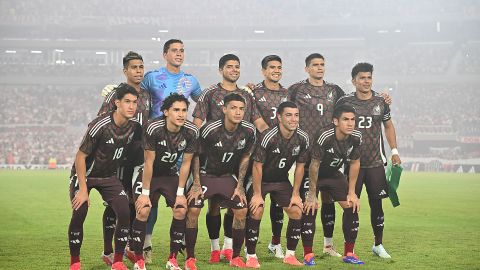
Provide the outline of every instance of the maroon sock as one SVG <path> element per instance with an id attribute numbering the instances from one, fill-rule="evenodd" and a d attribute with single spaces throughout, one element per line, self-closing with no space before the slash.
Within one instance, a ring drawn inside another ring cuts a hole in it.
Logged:
<path id="1" fill-rule="evenodd" d="M 304 245 L 303 247 L 304 251 L 304 255 L 311 253 L 313 253 L 313 249 L 312 246 L 306 246 Z"/>
<path id="2" fill-rule="evenodd" d="M 144 260 L 144 258 L 143 253 L 141 254 L 135 254 L 135 261 Z"/>
<path id="3" fill-rule="evenodd" d="M 355 243 L 349 243 L 345 242 L 344 247 L 344 256 L 348 255 L 346 254 L 349 253 L 354 253 L 354 247 Z"/>
<path id="4" fill-rule="evenodd" d="M 273 245 L 277 245 L 280 244 L 280 236 L 278 236 L 272 235 L 271 242 Z"/>
<path id="5" fill-rule="evenodd" d="M 199 228 L 186 228 L 185 231 L 186 250 L 187 254 L 187 259 L 191 258 L 195 258 L 195 252 L 194 252 L 197 239 L 198 229 Z"/>
<path id="6" fill-rule="evenodd" d="M 122 262 L 123 260 L 123 252 L 115 252 L 114 255 L 114 263 L 118 262 Z"/>
<path id="7" fill-rule="evenodd" d="M 71 256 L 71 261 L 70 265 L 73 265 L 75 263 L 80 262 L 80 257 L 78 256 Z"/>

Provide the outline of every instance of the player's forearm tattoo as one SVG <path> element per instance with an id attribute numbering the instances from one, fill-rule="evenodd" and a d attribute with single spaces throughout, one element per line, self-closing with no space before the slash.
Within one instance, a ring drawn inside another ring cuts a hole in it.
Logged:
<path id="1" fill-rule="evenodd" d="M 312 159 L 311 162 L 309 169 L 309 193 L 312 194 L 316 194 L 316 189 L 318 177 L 318 174 L 320 165 L 320 161 L 317 159 Z"/>
<path id="2" fill-rule="evenodd" d="M 238 219 L 234 217 L 232 228 L 237 229 L 244 229 L 245 227 L 246 219 L 244 218 L 242 219 Z"/>
<path id="3" fill-rule="evenodd" d="M 191 168 L 192 166 L 192 172 L 194 181 L 194 185 L 196 184 L 200 185 L 200 165 L 199 156 L 197 155 L 196 154 L 193 158 L 193 162 Z"/>
<path id="4" fill-rule="evenodd" d="M 242 188 L 244 187 L 244 180 L 248 167 L 249 159 L 247 158 L 243 158 L 241 161 L 239 168 L 238 186 Z"/>

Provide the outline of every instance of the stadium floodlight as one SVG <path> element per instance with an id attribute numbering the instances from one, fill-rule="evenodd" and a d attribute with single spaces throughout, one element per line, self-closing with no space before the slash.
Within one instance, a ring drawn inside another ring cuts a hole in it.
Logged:
<path id="1" fill-rule="evenodd" d="M 167 33 L 170 31 L 166 29 L 161 29 L 163 30 L 158 30 L 159 33 Z"/>
<path id="2" fill-rule="evenodd" d="M 42 51 L 36 50 L 31 50 L 30 53 L 35 54 L 42 54 Z"/>
<path id="3" fill-rule="evenodd" d="M 101 51 L 97 51 L 96 54 L 99 55 L 106 55 L 107 53 L 108 52 Z"/>
<path id="4" fill-rule="evenodd" d="M 16 52 L 16 50 L 6 50 L 5 53 L 10 54 L 15 54 Z"/>
<path id="5" fill-rule="evenodd" d="M 401 30 L 399 29 L 394 30 L 395 33 L 401 33 Z"/>
<path id="6" fill-rule="evenodd" d="M 59 49 L 55 49 L 55 52 L 63 53 L 64 51 L 65 50 Z"/>
<path id="7" fill-rule="evenodd" d="M 150 38 L 153 40 L 151 41 L 156 41 L 158 39 L 155 37 Z"/>
<path id="8" fill-rule="evenodd" d="M 377 33 L 381 34 L 385 34 L 389 32 L 388 30 L 378 30 Z"/>
<path id="9" fill-rule="evenodd" d="M 266 32 L 263 30 L 254 30 L 254 33 L 257 34 L 263 34 Z"/>

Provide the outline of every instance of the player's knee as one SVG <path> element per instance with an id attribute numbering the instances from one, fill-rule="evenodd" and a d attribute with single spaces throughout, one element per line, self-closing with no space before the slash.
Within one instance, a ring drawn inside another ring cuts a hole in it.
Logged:
<path id="1" fill-rule="evenodd" d="M 254 219 L 259 220 L 262 218 L 264 212 L 264 208 L 263 207 L 259 207 L 255 212 L 255 213 L 250 212 L 250 216 Z"/>
<path id="2" fill-rule="evenodd" d="M 193 207 L 189 208 L 187 212 L 187 216 L 190 218 L 198 218 L 199 214 L 200 214 L 201 208 L 198 208 Z"/>
<path id="3" fill-rule="evenodd" d="M 147 221 L 148 218 L 150 213 L 150 207 L 146 207 L 142 208 L 138 213 L 137 211 L 136 218 L 137 219 L 141 221 Z"/>
<path id="4" fill-rule="evenodd" d="M 241 220 L 246 218 L 247 213 L 248 209 L 246 208 L 241 208 L 243 209 L 239 209 L 233 210 L 235 220 L 236 219 L 237 219 Z"/>
<path id="5" fill-rule="evenodd" d="M 351 207 L 348 203 L 347 201 L 340 201 L 338 202 L 343 209 L 351 208 Z"/>
<path id="6" fill-rule="evenodd" d="M 301 219 L 302 215 L 302 210 L 297 206 L 295 205 L 290 208 L 287 208 L 287 213 L 290 219 Z"/>
<path id="7" fill-rule="evenodd" d="M 173 209 L 173 214 L 174 218 L 178 220 L 182 220 L 185 219 L 185 218 L 187 211 L 185 208 L 177 208 Z"/>

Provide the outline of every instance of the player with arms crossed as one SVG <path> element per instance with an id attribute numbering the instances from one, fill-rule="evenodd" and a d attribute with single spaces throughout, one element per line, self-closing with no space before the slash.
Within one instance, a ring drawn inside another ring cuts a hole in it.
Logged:
<path id="1" fill-rule="evenodd" d="M 254 124 L 261 133 L 269 127 L 262 118 L 250 93 L 237 87 L 237 82 L 240 76 L 240 60 L 236 55 L 230 54 L 226 54 L 219 59 L 219 71 L 222 76 L 222 82 L 215 84 L 203 91 L 193 112 L 194 122 L 199 129 L 204 121 L 214 121 L 224 118 L 223 109 L 224 102 L 223 100 L 225 96 L 231 93 L 235 93 L 241 95 L 245 101 L 245 107 L 243 120 Z M 206 216 L 207 227 L 211 241 L 211 252 L 210 263 L 219 263 L 221 255 L 229 261 L 232 259 L 232 229 L 233 215 L 230 210 L 225 214 L 224 221 L 224 245 L 220 252 L 219 237 L 219 233 L 221 225 L 220 207 L 215 200 L 209 200 L 208 209 Z"/>
<path id="2" fill-rule="evenodd" d="M 362 135 L 359 131 L 354 129 L 355 125 L 355 108 L 345 105 L 336 107 L 333 114 L 333 124 L 320 130 L 317 134 L 316 139 L 312 144 L 310 152 L 311 154 L 311 161 L 309 169 L 310 182 L 309 187 L 303 186 L 301 192 L 305 194 L 306 198 L 304 205 L 306 213 L 313 213 L 318 207 L 317 195 L 320 190 L 328 193 L 334 201 L 337 201 L 344 210 L 343 215 L 343 229 L 345 244 L 343 261 L 347 263 L 356 264 L 363 264 L 354 253 L 354 246 L 358 231 L 358 212 L 360 209 L 360 203 L 355 192 L 355 185 L 360 166 L 360 147 Z M 348 183 L 344 174 L 339 171 L 343 164 L 349 160 L 349 178 Z"/>
<path id="3" fill-rule="evenodd" d="M 135 88 L 139 95 L 137 102 L 137 107 L 134 118 L 138 122 L 142 125 L 146 123 L 150 114 L 150 93 L 140 88 L 140 84 L 144 76 L 144 65 L 142 56 L 130 50 L 123 58 L 123 72 L 126 78 L 126 84 Z M 132 189 L 133 175 L 134 167 L 143 164 L 143 150 L 141 144 L 141 131 L 135 137 L 130 148 L 132 154 L 127 155 L 128 159 L 123 161 L 119 168 L 117 177 L 120 179 L 130 200 L 130 217 L 135 218 L 135 210 Z M 104 262 L 108 265 L 113 264 L 113 251 L 112 240 L 115 229 L 116 217 L 114 211 L 107 203 L 103 216 L 103 224 L 104 250 L 101 257 Z M 112 90 L 105 98 L 98 113 L 98 116 L 114 111 L 116 107 L 115 102 L 115 98 L 118 87 Z M 120 88 L 124 84 L 120 84 Z"/>
<path id="4" fill-rule="evenodd" d="M 258 141 L 253 157 L 253 184 L 249 185 L 247 193 L 250 201 L 250 216 L 247 222 L 246 244 L 247 248 L 247 266 L 253 268 L 260 268 L 255 249 L 259 235 L 260 224 L 264 209 L 264 198 L 268 193 L 285 211 L 289 217 L 286 236 L 287 240 L 287 253 L 284 259 L 284 263 L 297 266 L 304 265 L 295 258 L 295 250 L 299 240 L 302 223 L 301 219 L 303 206 L 299 191 L 304 172 L 304 166 L 308 156 L 309 137 L 307 133 L 298 128 L 299 116 L 299 111 L 295 103 L 287 101 L 280 104 L 278 108 L 277 115 L 279 124 L 266 131 Z M 288 172 L 294 163 L 296 163 L 293 189 L 290 182 Z"/>
<path id="5" fill-rule="evenodd" d="M 190 170 L 191 161 L 197 146 L 198 130 L 194 124 L 186 120 L 189 102 L 183 95 L 173 93 L 162 103 L 163 116 L 150 120 L 145 129 L 144 136 L 145 162 L 143 171 L 139 174 L 134 188 L 137 198 L 135 204 L 137 215 L 132 228 L 132 236 L 134 240 L 135 262 L 135 270 L 141 270 L 145 269 L 143 249 L 147 218 L 151 207 L 158 206 L 159 197 L 163 195 L 168 205 L 172 210 L 173 216 L 170 228 L 170 254 L 166 265 L 167 269 L 179 270 L 176 256 L 181 246 L 185 231 L 186 199 L 184 195 L 184 189 Z M 183 153 L 184 156 L 179 170 L 176 165 L 177 161 Z"/>
<path id="6" fill-rule="evenodd" d="M 361 159 L 360 172 L 356 184 L 356 193 L 359 198 L 364 184 L 367 191 L 371 213 L 371 224 L 375 238 L 372 250 L 374 254 L 382 258 L 391 258 L 383 246 L 384 214 L 382 204 L 382 199 L 388 197 L 388 187 L 384 169 L 386 162 L 385 152 L 382 133 L 382 123 L 385 129 L 385 135 L 392 152 L 392 163 L 399 166 L 401 162 L 396 145 L 396 134 L 389 107 L 378 93 L 372 90 L 372 82 L 373 66 L 368 63 L 359 63 L 353 67 L 351 74 L 352 78 L 352 82 L 356 89 L 356 91 L 342 98 L 337 102 L 337 106 L 344 104 L 352 105 L 356 110 L 357 117 L 356 122 L 357 129 L 361 130 L 363 137 L 362 147 L 360 147 Z"/>
<path id="7" fill-rule="evenodd" d="M 115 231 L 115 250 L 114 259 L 111 269 L 120 270 L 127 269 L 122 260 L 129 233 L 130 225 L 129 203 L 127 195 L 122 184 L 116 176 L 119 164 L 124 157 L 136 132 L 142 131 L 138 122 L 130 120 L 135 114 L 137 105 L 138 93 L 132 86 L 125 84 L 117 89 L 117 93 L 115 98 L 116 110 L 108 114 L 100 116 L 91 122 L 78 151 L 72 169 L 70 181 L 70 195 L 73 211 L 68 231 L 71 260 L 70 270 L 77 270 L 81 268 L 80 259 L 80 250 L 83 240 L 83 224 L 86 218 L 89 205 L 89 192 L 93 187 L 99 191 L 104 201 L 108 203 L 115 213 L 117 220 Z"/>
<path id="8" fill-rule="evenodd" d="M 253 92 L 257 108 L 262 117 L 269 127 L 273 127 L 278 124 L 277 109 L 280 104 L 288 100 L 288 90 L 282 86 L 279 82 L 282 77 L 282 61 L 280 57 L 276 55 L 268 55 L 262 59 L 261 63 L 264 80 L 253 88 Z M 268 251 L 278 258 L 283 259 L 284 255 L 282 247 L 280 243 L 284 217 L 283 208 L 277 204 L 272 195 L 270 195 L 270 218 L 272 226 L 272 239 L 268 246 Z M 252 160 L 250 164 L 254 164 Z"/>
<path id="9" fill-rule="evenodd" d="M 243 120 L 246 107 L 245 99 L 237 93 L 230 93 L 223 100 L 223 106 L 224 118 L 205 124 L 200 131 L 199 155 L 205 165 L 200 179 L 198 156 L 194 164 L 194 180 L 188 195 L 189 208 L 187 216 L 186 247 L 188 260 L 195 257 L 194 251 L 198 229 L 198 218 L 204 199 L 215 199 L 221 206 L 232 209 L 233 213 L 232 237 L 233 241 L 232 247 L 233 251 L 232 258 L 229 265 L 244 268 L 245 264 L 240 257 L 240 253 L 245 237 L 245 222 L 247 211 L 247 203 L 245 195 L 244 182 L 246 172 L 248 167 L 249 159 L 254 147 L 256 132 L 254 125 Z M 197 268 L 188 268 L 192 270 Z"/>

